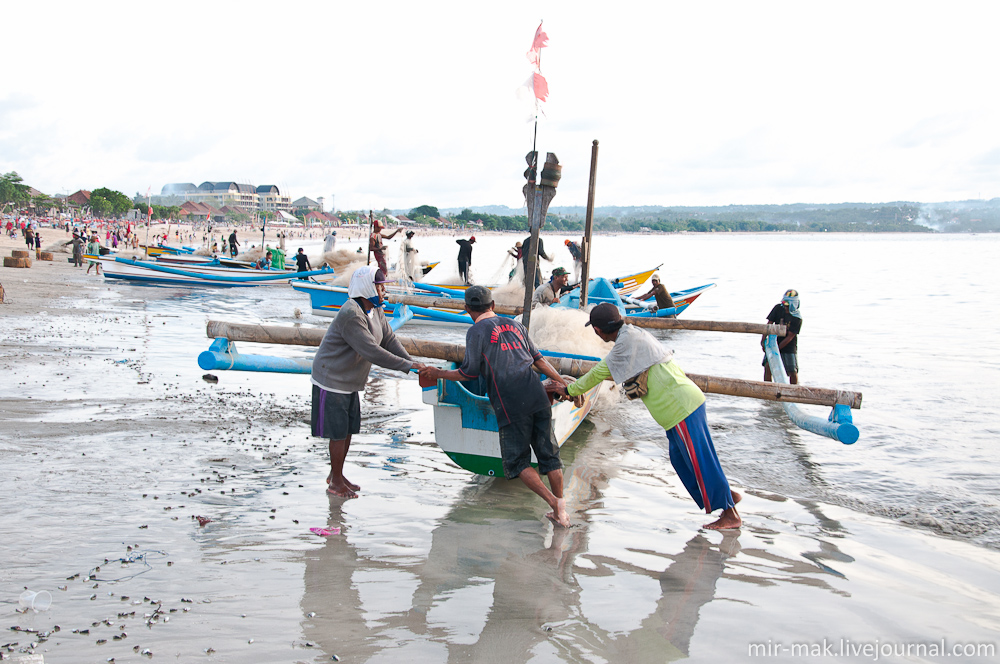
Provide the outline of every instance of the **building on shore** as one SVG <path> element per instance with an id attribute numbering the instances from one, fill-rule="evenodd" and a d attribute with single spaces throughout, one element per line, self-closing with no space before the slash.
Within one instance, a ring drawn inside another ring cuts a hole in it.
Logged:
<path id="1" fill-rule="evenodd" d="M 304 196 L 291 203 L 292 208 L 298 210 L 302 209 L 322 212 L 322 205 L 317 201 Z"/>
<path id="2" fill-rule="evenodd" d="M 192 183 L 172 183 L 163 186 L 160 196 L 161 202 L 166 203 L 170 200 L 178 200 L 185 202 L 201 203 L 219 209 L 223 207 L 237 208 L 251 214 L 256 211 L 274 212 L 292 210 L 291 196 L 283 194 L 276 185 L 256 185 L 239 183 L 231 181 L 217 182 L 206 181 L 197 186 Z"/>

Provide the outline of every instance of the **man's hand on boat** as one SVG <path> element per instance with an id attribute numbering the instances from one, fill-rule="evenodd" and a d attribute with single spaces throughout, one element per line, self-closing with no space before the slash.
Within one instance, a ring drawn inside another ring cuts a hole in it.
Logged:
<path id="1" fill-rule="evenodd" d="M 414 366 L 418 371 L 421 378 L 426 381 L 433 381 L 445 377 L 442 375 L 445 371 L 431 365 L 421 364 L 420 365 L 414 364 Z"/>
<path id="2" fill-rule="evenodd" d="M 561 401 L 572 401 L 577 408 L 582 407 L 584 403 L 584 395 L 572 396 L 568 394 L 567 389 L 568 383 L 576 380 L 572 377 L 562 376 L 563 384 L 550 379 L 543 382 L 546 392 L 554 396 Z"/>

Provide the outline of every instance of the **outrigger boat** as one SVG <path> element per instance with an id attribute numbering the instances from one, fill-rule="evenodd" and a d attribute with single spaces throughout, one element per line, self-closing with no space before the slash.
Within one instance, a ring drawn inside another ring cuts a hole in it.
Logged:
<path id="1" fill-rule="evenodd" d="M 715 287 L 714 283 L 707 284 L 697 287 L 670 293 L 675 306 L 672 308 L 653 310 L 654 302 L 648 303 L 631 298 L 622 296 L 621 292 L 613 286 L 618 280 L 611 282 L 605 279 L 599 278 L 591 280 L 588 290 L 588 304 L 598 304 L 606 302 L 613 304 L 621 311 L 624 316 L 648 318 L 676 316 L 685 310 L 704 292 Z M 567 308 L 578 309 L 580 301 L 580 292 L 578 288 L 564 295 L 560 300 L 560 305 Z"/>
<path id="2" fill-rule="evenodd" d="M 610 302 L 620 309 L 625 316 L 646 318 L 675 316 L 686 310 L 701 294 L 716 286 L 711 284 L 671 293 L 676 307 L 654 311 L 646 304 L 623 299 L 611 282 L 605 279 L 592 279 L 588 291 L 588 300 L 592 303 Z M 311 282 L 291 282 L 293 288 L 310 296 L 313 315 L 334 317 L 347 298 L 347 288 Z M 413 315 L 410 324 L 436 324 L 471 325 L 471 318 L 460 309 L 432 308 L 411 305 Z M 462 298 L 462 292 L 421 284 L 414 284 L 415 289 L 447 297 Z M 567 308 L 579 308 L 579 288 L 563 296 L 559 306 Z M 392 314 L 394 304 L 386 303 L 387 316 Z"/>
<path id="3" fill-rule="evenodd" d="M 497 419 L 481 381 L 462 382 L 439 380 L 426 384 L 421 380 L 422 401 L 433 406 L 435 426 L 435 440 L 443 452 L 460 467 L 471 472 L 488 476 L 503 476 Z M 229 370 L 310 374 L 312 358 L 288 358 L 238 353 L 234 339 L 218 336 L 198 358 L 198 366 L 204 370 Z M 578 408 L 572 401 L 552 402 L 552 439 L 561 447 L 577 429 L 591 411 L 599 385 L 583 395 L 582 405 Z M 388 322 L 394 331 L 408 321 L 410 313 L 406 305 L 400 305 Z M 601 358 L 541 350 L 542 356 L 571 360 L 596 361 Z M 239 336 L 228 324 L 224 324 L 227 329 L 226 334 Z M 532 464 L 537 466 L 537 460 L 532 454 Z M 456 363 L 450 363 L 449 368 L 456 368 Z"/>
<path id="4" fill-rule="evenodd" d="M 158 245 L 154 246 L 144 245 L 139 245 L 145 252 L 147 256 L 154 257 L 165 255 L 190 255 L 195 253 L 196 249 L 191 247 L 174 247 L 166 245 Z"/>
<path id="5" fill-rule="evenodd" d="M 652 269 L 616 279 L 612 282 L 605 279 L 591 279 L 587 297 L 596 302 L 611 301 L 621 308 L 625 316 L 634 311 L 637 315 L 666 317 L 682 312 L 703 292 L 715 286 L 711 284 L 672 294 L 677 306 L 673 309 L 666 309 L 654 313 L 639 305 L 628 304 L 621 298 L 640 287 L 656 270 Z M 310 296 L 313 315 L 334 317 L 347 298 L 347 288 L 307 282 L 292 282 L 293 288 Z M 463 312 L 452 309 L 411 306 L 413 317 L 409 323 L 471 325 L 471 319 Z M 463 298 L 465 286 L 443 286 L 428 284 L 414 283 L 415 290 L 446 297 Z M 579 287 L 563 297 L 565 306 L 579 307 Z M 395 305 L 386 303 L 386 313 L 390 316 Z"/>
<path id="6" fill-rule="evenodd" d="M 494 411 L 480 381 L 459 382 L 446 380 L 439 380 L 426 386 L 421 382 L 423 402 L 433 406 L 436 443 L 449 458 L 461 468 L 477 474 L 504 477 L 501 455 L 497 419 Z M 552 440 L 561 448 L 591 411 L 599 385 L 583 395 L 583 405 L 577 408 L 571 400 L 552 403 Z M 544 352 L 544 355 L 597 361 L 601 358 Z M 532 465 L 537 467 L 537 459 L 532 451 Z M 448 369 L 457 369 L 456 363 L 449 363 Z"/>
<path id="7" fill-rule="evenodd" d="M 615 279 L 611 282 L 616 290 L 624 297 L 630 295 L 644 284 L 663 264 L 639 273 L 628 275 Z M 472 284 L 432 284 L 436 287 L 463 291 Z M 432 263 L 429 267 L 435 266 L 439 263 Z M 498 286 L 488 286 L 492 290 Z"/>
<path id="8" fill-rule="evenodd" d="M 257 271 L 234 268 L 227 268 L 214 265 L 183 265 L 173 266 L 157 262 L 118 257 L 98 256 L 87 255 L 85 259 L 99 262 L 106 279 L 119 279 L 149 283 L 220 287 L 244 287 L 268 285 L 283 285 L 293 279 L 316 279 L 331 280 L 335 277 L 334 270 L 327 268 L 304 272 L 298 272 L 287 270 L 263 270 Z"/>

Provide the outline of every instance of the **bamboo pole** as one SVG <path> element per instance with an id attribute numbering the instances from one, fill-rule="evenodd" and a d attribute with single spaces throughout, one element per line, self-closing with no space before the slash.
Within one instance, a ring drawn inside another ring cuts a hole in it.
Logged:
<path id="1" fill-rule="evenodd" d="M 580 309 L 585 309 L 587 305 L 590 269 L 590 263 L 594 208 L 596 187 L 596 175 L 598 152 L 598 140 L 594 139 L 592 145 L 591 163 L 585 226 L 585 233 L 581 250 L 583 256 L 581 278 Z"/>
<path id="2" fill-rule="evenodd" d="M 843 404 L 855 409 L 861 408 L 862 394 L 858 392 L 719 377 L 689 374 L 687 375 L 703 392 L 768 400 L 832 406 L 836 404 Z M 245 342 L 319 346 L 327 330 L 317 328 L 285 327 L 230 323 L 221 321 L 209 321 L 207 325 L 207 336 L 211 338 L 225 338 L 232 342 Z M 463 345 L 397 336 L 404 348 L 413 356 L 432 358 L 459 363 L 463 361 L 465 349 Z M 561 374 L 576 377 L 580 377 L 595 366 L 597 362 L 564 358 L 552 357 L 547 359 Z"/>
<path id="3" fill-rule="evenodd" d="M 754 334 L 786 336 L 785 326 L 772 324 L 760 324 L 740 322 L 692 320 L 684 319 L 658 318 L 643 318 L 626 316 L 624 321 L 637 327 L 656 329 L 682 329 L 704 331 L 714 331 Z"/>
<path id="4" fill-rule="evenodd" d="M 784 326 L 771 324 L 760 324 L 740 322 L 688 320 L 664 318 L 650 318 L 626 317 L 625 321 L 638 327 L 657 329 L 679 329 L 771 335 L 784 336 L 786 332 Z M 428 296 L 388 294 L 386 299 L 393 304 L 404 304 L 429 308 L 437 308 L 464 311 L 465 307 L 463 298 L 437 298 Z M 520 306 L 495 304 L 494 311 L 499 314 L 514 316 L 521 314 L 524 308 Z"/>
<path id="5" fill-rule="evenodd" d="M 400 295 L 389 293 L 386 299 L 390 302 L 396 304 L 404 304 L 429 308 L 439 308 L 465 311 L 464 299 L 459 298 L 437 297 L 410 295 Z M 494 311 L 499 314 L 515 316 L 523 312 L 523 307 L 495 303 Z"/>
<path id="6" fill-rule="evenodd" d="M 530 209 L 530 246 L 524 257 L 524 267 L 525 275 L 524 279 L 525 291 L 522 312 L 522 322 L 525 328 L 529 329 L 530 324 L 531 306 L 538 266 L 538 249 L 541 223 L 542 189 L 540 185 L 534 184 L 530 195 L 534 197 L 534 202 Z M 537 170 L 537 151 L 534 155 Z M 536 171 L 536 177 L 540 177 Z M 533 184 L 529 180 L 529 185 Z"/>

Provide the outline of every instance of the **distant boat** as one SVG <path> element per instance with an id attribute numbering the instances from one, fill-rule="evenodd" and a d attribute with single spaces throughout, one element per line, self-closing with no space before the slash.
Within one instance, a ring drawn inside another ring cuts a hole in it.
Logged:
<path id="1" fill-rule="evenodd" d="M 671 297 L 674 302 L 675 307 L 652 311 L 653 301 L 648 305 L 631 298 L 623 298 L 620 290 L 614 287 L 620 280 L 612 282 L 601 278 L 590 280 L 588 291 L 588 304 L 610 303 L 618 307 L 622 315 L 632 317 L 665 317 L 676 316 L 685 310 L 704 292 L 715 287 L 714 283 L 671 293 Z M 560 300 L 560 305 L 568 308 L 579 309 L 580 293 L 578 288 L 563 295 Z"/>
<path id="2" fill-rule="evenodd" d="M 84 259 L 99 261 L 105 278 L 127 280 L 147 283 L 218 287 L 244 287 L 270 285 L 285 285 L 289 280 L 307 278 L 332 280 L 336 277 L 334 271 L 328 268 L 304 272 L 297 272 L 285 270 L 253 270 L 220 267 L 215 265 L 170 265 L 158 262 L 124 258 L 88 256 Z"/>
<path id="3" fill-rule="evenodd" d="M 292 282 L 292 287 L 310 296 L 313 315 L 334 317 L 347 299 L 347 287 L 306 282 Z M 410 324 L 440 324 L 471 325 L 471 320 L 467 314 L 460 310 L 440 308 L 430 308 L 408 305 L 413 314 Z M 626 295 L 638 289 L 658 268 L 620 277 L 612 282 L 604 279 L 591 279 L 590 292 L 600 292 L 603 297 L 610 297 L 607 292 L 615 292 Z M 440 296 L 462 298 L 467 286 L 422 284 L 416 283 L 413 287 L 418 291 L 423 291 Z M 704 286 L 685 303 L 678 306 L 682 312 L 702 291 L 715 285 Z M 387 303 L 385 307 L 387 315 L 391 315 L 395 305 Z M 622 307 L 623 313 L 627 311 L 625 304 L 619 296 L 617 305 Z M 599 281 L 605 284 L 595 291 L 595 284 Z M 635 306 L 634 310 L 639 311 L 642 307 Z M 667 316 L 672 312 L 657 315 Z M 579 293 L 579 288 L 572 292 Z M 682 291 L 679 295 L 689 291 Z"/>

